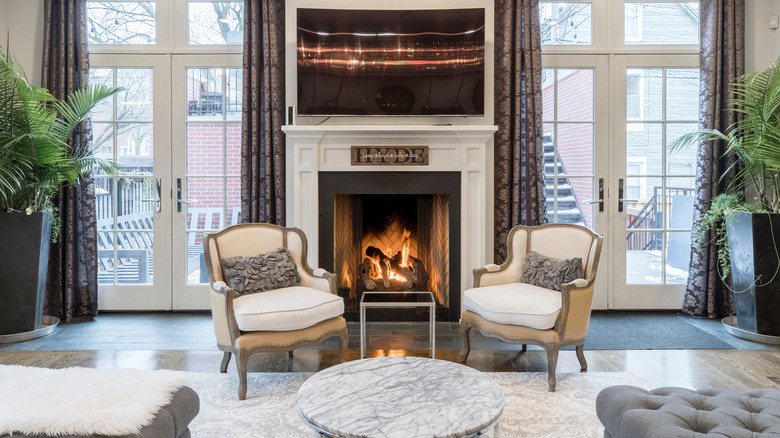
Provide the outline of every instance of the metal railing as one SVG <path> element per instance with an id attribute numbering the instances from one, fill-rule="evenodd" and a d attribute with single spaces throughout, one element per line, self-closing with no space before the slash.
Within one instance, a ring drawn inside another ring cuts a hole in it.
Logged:
<path id="1" fill-rule="evenodd" d="M 627 227 L 629 230 L 626 235 L 626 246 L 627 250 L 659 250 L 662 248 L 663 238 L 662 232 L 646 232 L 642 230 L 649 229 L 662 228 L 664 211 L 662 187 L 653 186 L 653 195 L 636 215 L 629 215 L 630 220 Z M 671 196 L 678 195 L 688 196 L 693 194 L 695 188 L 673 187 L 666 187 L 667 206 L 671 207 Z"/>
<path id="2" fill-rule="evenodd" d="M 96 205 L 95 209 L 98 220 L 121 216 L 131 214 L 146 213 L 147 212 L 151 215 L 153 208 L 153 203 L 149 203 L 141 202 L 141 200 L 151 196 L 153 179 L 149 178 L 138 179 L 124 178 L 117 178 L 116 193 L 114 193 L 114 185 L 111 178 L 98 178 L 96 181 L 96 189 L 102 189 L 96 196 Z M 116 199 L 116 212 L 114 212 L 114 196 Z"/>

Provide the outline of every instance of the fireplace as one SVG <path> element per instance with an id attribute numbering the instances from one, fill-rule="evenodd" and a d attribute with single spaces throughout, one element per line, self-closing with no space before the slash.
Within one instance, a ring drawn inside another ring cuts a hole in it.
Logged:
<path id="1" fill-rule="evenodd" d="M 319 258 L 321 266 L 337 274 L 339 294 L 345 299 L 345 316 L 351 320 L 358 320 L 360 298 L 365 291 L 393 293 L 408 291 L 432 291 L 437 304 L 437 319 L 447 321 L 457 321 L 460 313 L 460 174 L 456 172 L 319 172 L 319 203 L 321 210 L 319 237 Z M 423 320 L 428 317 L 408 309 L 389 309 L 375 318 L 385 320 Z"/>

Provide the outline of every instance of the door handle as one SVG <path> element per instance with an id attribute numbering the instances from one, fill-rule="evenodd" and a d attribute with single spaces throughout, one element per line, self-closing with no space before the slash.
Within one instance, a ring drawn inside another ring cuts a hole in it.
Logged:
<path id="1" fill-rule="evenodd" d="M 155 207 L 155 211 L 157 212 L 161 212 L 161 178 L 157 178 L 156 181 L 156 199 L 142 199 L 141 202 L 147 203 L 152 202 L 156 203 Z"/>
<path id="2" fill-rule="evenodd" d="M 177 212 L 182 212 L 182 204 L 190 205 L 196 203 L 195 199 L 191 200 L 182 200 L 182 179 L 177 177 L 177 191 L 176 189 L 177 197 Z"/>
<path id="3" fill-rule="evenodd" d="M 583 201 L 583 203 L 590 204 L 599 204 L 599 211 L 602 212 L 604 211 L 604 189 L 603 185 L 604 179 L 599 177 L 598 184 L 598 200 L 589 200 Z"/>
<path id="4" fill-rule="evenodd" d="M 624 180 L 620 177 L 618 188 L 618 212 L 624 212 L 624 203 L 631 202 L 640 202 L 636 199 L 626 199 L 622 196 L 624 196 Z"/>

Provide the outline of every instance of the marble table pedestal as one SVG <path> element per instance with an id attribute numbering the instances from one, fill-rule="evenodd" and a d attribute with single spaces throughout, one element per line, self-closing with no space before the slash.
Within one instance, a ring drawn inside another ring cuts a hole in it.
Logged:
<path id="1" fill-rule="evenodd" d="M 459 364 L 440 360 L 416 357 L 382 357 L 347 362 L 324 370 L 307 379 L 299 390 L 297 404 L 299 412 L 305 422 L 322 435 L 328 437 L 359 438 L 377 437 L 400 438 L 447 438 L 480 436 L 493 429 L 495 437 L 499 434 L 498 425 L 504 406 L 503 390 L 486 374 Z"/>

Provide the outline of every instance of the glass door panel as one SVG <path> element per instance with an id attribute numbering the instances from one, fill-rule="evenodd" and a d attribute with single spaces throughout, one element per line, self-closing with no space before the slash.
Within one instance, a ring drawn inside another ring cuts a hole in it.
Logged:
<path id="1" fill-rule="evenodd" d="M 113 62 L 108 56 L 99 58 L 108 65 L 93 62 L 90 71 L 90 83 L 120 87 L 124 90 L 99 106 L 93 115 L 93 143 L 99 157 L 115 160 L 122 167 L 117 175 L 108 175 L 99 168 L 94 170 L 98 240 L 98 281 L 100 288 L 99 305 L 102 310 L 147 309 L 167 309 L 170 305 L 170 296 L 166 292 L 169 275 L 154 262 L 168 258 L 168 220 L 163 214 L 163 205 L 170 204 L 162 199 L 162 190 L 168 179 L 167 157 L 161 155 L 170 153 L 164 145 L 155 145 L 155 138 L 165 138 L 167 103 L 162 85 L 167 73 L 167 63 L 164 57 L 146 55 L 142 63 L 129 66 L 126 56 Z"/>
<path id="2" fill-rule="evenodd" d="M 240 66 L 240 56 L 215 56 L 181 55 L 173 58 L 174 75 L 182 80 L 175 80 L 173 103 L 175 120 L 173 173 L 177 186 L 181 185 L 181 208 L 174 208 L 173 217 L 174 228 L 173 241 L 174 268 L 173 287 L 173 309 L 196 309 L 209 307 L 207 290 L 208 276 L 205 264 L 203 245 L 204 236 L 240 222 L 240 167 L 242 70 Z"/>
<path id="3" fill-rule="evenodd" d="M 642 58 L 643 66 L 632 65 L 636 60 L 630 56 L 619 57 L 616 67 L 619 79 L 617 96 L 624 96 L 618 108 L 623 117 L 622 130 L 617 129 L 614 191 L 618 194 L 617 205 L 612 206 L 618 216 L 615 225 L 613 252 L 625 255 L 616 260 L 614 303 L 617 309 L 680 309 L 682 302 L 682 292 L 687 279 L 688 264 L 690 257 L 694 191 L 696 150 L 687 150 L 671 154 L 666 147 L 679 136 L 697 129 L 699 74 L 695 57 L 680 55 L 656 60 L 658 67 L 648 65 L 647 57 Z"/>
<path id="4" fill-rule="evenodd" d="M 607 104 L 606 93 L 597 93 L 607 88 L 607 58 L 600 56 L 582 57 L 578 60 L 576 56 L 545 55 L 543 62 L 545 66 L 542 79 L 544 167 L 548 223 L 567 223 L 583 225 L 603 234 L 607 231 L 607 217 L 599 206 L 599 183 L 603 184 L 608 170 L 606 148 L 597 148 L 596 144 L 607 145 Z M 607 308 L 607 263 L 600 263 L 597 292 L 593 304 L 593 308 Z M 606 251 L 601 257 L 602 261 L 607 260 Z"/>

